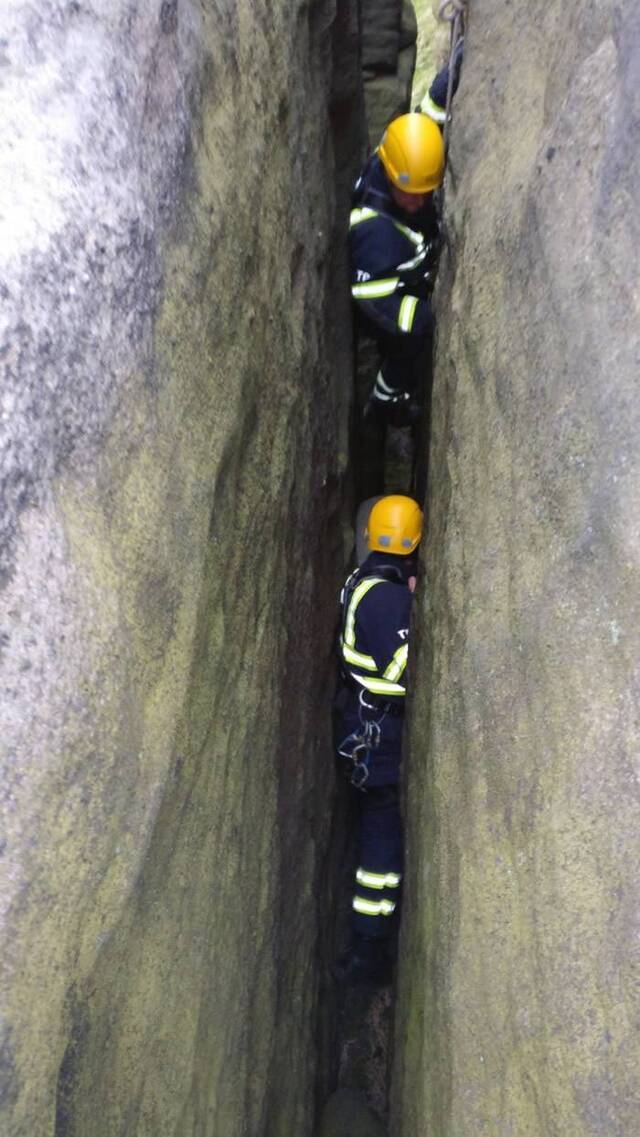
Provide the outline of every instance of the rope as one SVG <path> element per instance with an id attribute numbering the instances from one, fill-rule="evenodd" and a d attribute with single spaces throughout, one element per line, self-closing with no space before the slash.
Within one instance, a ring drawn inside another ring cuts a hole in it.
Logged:
<path id="1" fill-rule="evenodd" d="M 466 11 L 466 0 L 441 0 L 438 11 L 438 18 L 444 22 L 449 22 L 451 26 L 448 80 L 443 137 L 446 156 L 448 150 L 449 134 L 451 119 L 451 109 L 453 94 L 453 64 L 455 53 L 459 38 L 463 34 Z"/>
<path id="2" fill-rule="evenodd" d="M 443 129 L 443 137 L 446 161 L 447 156 L 453 94 L 454 69 L 453 64 L 457 45 L 460 37 L 464 32 L 467 0 L 440 0 L 438 8 L 438 20 L 450 23 L 450 46 L 447 91 L 445 107 L 445 119 Z M 414 494 L 420 496 L 420 472 L 418 460 L 418 443 L 414 435 L 414 450 L 411 477 L 411 484 Z M 444 212 L 444 182 L 436 193 L 438 214 L 442 219 Z M 424 415 L 420 429 L 424 429 Z M 423 482 L 425 477 L 424 469 L 422 474 Z"/>
<path id="3" fill-rule="evenodd" d="M 466 0 L 441 0 L 438 11 L 438 17 L 441 21 L 450 22 L 455 19 L 456 14 L 464 14 L 466 4 Z"/>

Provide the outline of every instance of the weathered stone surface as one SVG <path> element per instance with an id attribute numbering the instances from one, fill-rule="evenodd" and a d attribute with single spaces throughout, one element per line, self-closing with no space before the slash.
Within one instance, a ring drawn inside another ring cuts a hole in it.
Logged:
<path id="1" fill-rule="evenodd" d="M 388 123 L 398 115 L 406 113 L 410 105 L 410 99 L 412 71 L 403 65 L 401 73 L 379 75 L 364 84 L 366 115 L 372 149 L 377 146 Z M 415 57 L 415 47 L 409 47 L 399 54 L 399 64 L 403 56 Z"/>
<path id="2" fill-rule="evenodd" d="M 368 30 L 379 29 L 392 29 L 397 30 L 400 24 L 403 5 L 403 0 L 361 0 L 361 22 L 363 34 Z"/>
<path id="3" fill-rule="evenodd" d="M 451 245 L 438 291 L 438 335 L 426 559 L 429 586 L 419 590 L 409 772 L 407 865 L 392 1131 L 406 1137 L 561 1137 L 630 1137 L 640 1131 L 638 1001 L 639 863 L 640 448 L 638 274 L 640 243 L 639 141 L 640 13 L 632 2 L 567 5 L 555 0 L 519 5 L 481 0 L 473 6 L 461 86 L 457 98 L 446 206 Z"/>
<path id="4" fill-rule="evenodd" d="M 2 415 L 0 421 L 3 546 L 1 988 L 0 1130 L 9 1137 L 310 1134 L 314 1111 L 317 900 L 331 795 L 326 708 L 336 588 L 342 569 L 341 506 L 351 365 L 343 240 L 350 183 L 360 158 L 354 116 L 345 110 L 356 69 L 344 66 L 329 117 L 333 3 L 119 0 L 98 4 L 12 0 L 3 9 L 0 189 Z M 337 17 L 355 39 L 355 5 L 344 1 Z M 335 136 L 342 194 L 337 214 L 332 205 Z"/>
<path id="5" fill-rule="evenodd" d="M 400 27 L 400 49 L 411 46 L 417 42 L 418 34 L 418 26 L 416 10 L 411 0 L 404 0 L 402 7 Z"/>
<path id="6" fill-rule="evenodd" d="M 376 147 L 388 122 L 409 109 L 414 66 L 416 57 L 416 32 L 415 15 L 410 0 L 399 3 L 389 4 L 373 3 L 363 9 L 362 20 L 362 38 L 363 42 L 362 61 L 364 79 L 365 108 L 371 147 Z M 391 36 L 396 37 L 391 51 Z"/>
<path id="7" fill-rule="evenodd" d="M 450 42 L 450 23 L 438 19 L 439 0 L 413 0 L 418 26 L 417 49 L 412 100 L 412 105 L 416 104 L 422 99 L 436 73 L 448 59 Z"/>
<path id="8" fill-rule="evenodd" d="M 366 69 L 394 73 L 397 67 L 400 38 L 398 28 L 391 30 L 376 30 L 368 31 L 364 28 L 362 36 L 362 66 Z"/>

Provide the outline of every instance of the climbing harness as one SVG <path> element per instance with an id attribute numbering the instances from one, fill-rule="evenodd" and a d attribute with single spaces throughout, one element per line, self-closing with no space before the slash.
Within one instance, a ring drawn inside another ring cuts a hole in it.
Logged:
<path id="1" fill-rule="evenodd" d="M 338 746 L 338 754 L 352 762 L 350 781 L 355 788 L 365 791 L 365 786 L 370 774 L 369 765 L 372 754 L 377 748 L 380 742 L 382 725 L 387 715 L 388 710 L 367 702 L 364 696 L 364 692 L 360 690 L 358 701 L 358 714 L 360 726 L 345 738 Z M 375 717 L 371 712 L 378 712 L 379 718 Z"/>
<path id="2" fill-rule="evenodd" d="M 466 14 L 466 0 L 441 0 L 438 11 L 438 17 L 441 21 L 450 23 L 450 47 L 447 90 L 443 134 L 445 150 L 445 156 L 448 150 L 448 138 L 451 119 L 451 110 L 453 95 L 454 69 L 454 59 L 459 40 L 464 33 Z"/>

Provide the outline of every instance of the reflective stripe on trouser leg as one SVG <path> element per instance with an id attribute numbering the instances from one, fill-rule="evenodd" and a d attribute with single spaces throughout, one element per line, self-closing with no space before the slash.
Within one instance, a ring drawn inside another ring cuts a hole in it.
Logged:
<path id="1" fill-rule="evenodd" d="M 358 884 L 367 889 L 372 889 L 379 891 L 388 888 L 398 888 L 402 878 L 400 873 L 390 872 L 374 872 L 359 866 L 356 872 L 356 880 Z"/>
<path id="2" fill-rule="evenodd" d="M 352 905 L 352 919 L 354 931 L 358 934 L 371 937 L 383 937 L 390 934 L 394 922 L 392 918 L 397 909 L 402 873 L 402 836 L 398 800 L 397 787 L 381 787 L 371 789 L 361 803 L 359 845 L 359 864 L 355 876 L 355 884 Z"/>
<path id="3" fill-rule="evenodd" d="M 356 894 L 353 899 L 353 910 L 359 914 L 374 917 L 384 917 L 392 915 L 395 910 L 396 905 L 395 901 L 385 897 L 373 901 L 361 895 Z"/>
<path id="4" fill-rule="evenodd" d="M 392 915 L 396 907 L 396 895 L 401 882 L 401 874 L 397 872 L 383 872 L 373 871 L 363 867 L 359 867 L 356 872 L 356 893 L 353 899 L 353 910 L 359 914 L 375 917 L 387 917 Z"/>
<path id="5" fill-rule="evenodd" d="M 383 402 L 389 402 L 394 403 L 403 400 L 408 397 L 406 392 L 401 389 L 392 387 L 387 384 L 381 371 L 379 371 L 376 378 L 372 394 L 373 399 Z"/>
<path id="6" fill-rule="evenodd" d="M 354 921 L 360 934 L 375 936 L 388 934 L 389 919 L 395 913 L 401 878 L 400 872 L 385 872 L 373 871 L 360 866 L 356 873 L 356 889 L 352 902 Z"/>

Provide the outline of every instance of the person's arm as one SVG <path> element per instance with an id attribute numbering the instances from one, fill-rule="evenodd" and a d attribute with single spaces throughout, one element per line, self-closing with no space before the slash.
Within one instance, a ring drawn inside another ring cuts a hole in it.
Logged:
<path id="1" fill-rule="evenodd" d="M 444 126 L 446 115 L 446 104 L 449 79 L 449 67 L 447 63 L 437 74 L 431 84 L 428 91 L 416 109 L 432 118 L 440 127 Z M 464 39 L 460 38 L 456 47 L 453 62 L 453 76 L 452 95 L 456 93 L 459 82 L 463 53 Z"/>
<path id="2" fill-rule="evenodd" d="M 429 300 L 415 295 L 408 291 L 394 291 L 390 296 L 378 297 L 372 294 L 377 290 L 353 286 L 352 295 L 363 314 L 384 331 L 393 334 L 410 333 L 416 335 L 425 335 L 433 330 L 434 320 Z"/>

